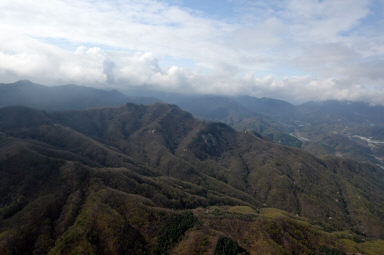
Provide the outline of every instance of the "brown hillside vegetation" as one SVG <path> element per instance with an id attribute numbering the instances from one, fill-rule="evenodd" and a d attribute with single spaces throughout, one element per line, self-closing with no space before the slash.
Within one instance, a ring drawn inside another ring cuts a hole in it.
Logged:
<path id="1" fill-rule="evenodd" d="M 250 132 L 236 132 L 227 125 L 197 120 L 174 105 L 158 104 L 147 106 L 127 104 L 122 107 L 54 113 L 50 114 L 22 107 L 0 108 L 0 254 L 219 254 L 223 251 L 248 254 L 383 254 L 384 243 L 373 239 L 384 238 L 384 176 L 383 171 L 370 165 L 333 158 L 322 160 L 300 150 L 274 144 Z"/>

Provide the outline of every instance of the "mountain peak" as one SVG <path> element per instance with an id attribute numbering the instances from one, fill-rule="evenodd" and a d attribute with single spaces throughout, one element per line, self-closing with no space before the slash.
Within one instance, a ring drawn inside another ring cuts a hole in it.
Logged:
<path id="1" fill-rule="evenodd" d="M 13 83 L 13 85 L 19 86 L 32 85 L 36 85 L 38 84 L 31 82 L 33 81 L 27 80 L 20 80 Z"/>

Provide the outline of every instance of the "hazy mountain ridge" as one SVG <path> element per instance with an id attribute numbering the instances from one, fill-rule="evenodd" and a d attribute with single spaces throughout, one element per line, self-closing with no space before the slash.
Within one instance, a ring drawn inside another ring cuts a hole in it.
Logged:
<path id="1" fill-rule="evenodd" d="M 201 118 L 224 122 L 239 130 L 253 130 L 260 133 L 275 142 L 284 145 L 302 148 L 318 156 L 335 155 L 365 161 L 384 166 L 384 156 L 382 152 L 384 148 L 383 138 L 384 126 L 384 106 L 374 106 L 361 102 L 336 101 L 310 102 L 299 105 L 293 105 L 281 100 L 266 98 L 257 98 L 246 96 L 227 97 L 223 96 L 184 96 L 170 98 L 169 100 Z"/>
<path id="2" fill-rule="evenodd" d="M 45 86 L 31 82 L 27 80 L 24 80 L 8 84 L 0 84 L 0 107 L 9 106 L 27 106 L 42 110 L 49 111 L 76 110 L 90 108 L 99 108 L 111 106 L 118 106 L 126 102 L 145 103 L 153 103 L 157 101 L 156 99 L 147 97 L 129 97 L 114 89 L 99 89 L 74 85 L 50 86 Z"/>
<path id="3" fill-rule="evenodd" d="M 360 102 L 342 102 L 338 101 L 310 102 L 299 105 L 293 105 L 281 100 L 266 98 L 256 98 L 248 96 L 236 96 L 230 97 L 222 96 L 188 95 L 135 90 L 129 92 L 128 96 L 116 91 L 96 89 L 71 85 L 66 86 L 50 87 L 34 84 L 28 81 L 20 81 L 13 84 L 4 84 L 0 86 L 0 105 L 19 105 L 30 106 L 49 111 L 58 110 L 76 110 L 90 108 L 121 105 L 126 102 L 145 104 L 161 101 L 169 103 L 174 103 L 198 117 L 207 120 L 224 122 L 238 130 L 253 130 L 279 144 L 302 148 L 318 156 L 335 155 L 370 162 L 384 167 L 384 124 L 383 119 L 384 113 L 383 106 L 373 106 Z"/>

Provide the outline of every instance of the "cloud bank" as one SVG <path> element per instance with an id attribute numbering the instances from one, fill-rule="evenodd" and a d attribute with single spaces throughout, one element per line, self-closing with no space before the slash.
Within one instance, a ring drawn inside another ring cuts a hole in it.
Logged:
<path id="1" fill-rule="evenodd" d="M 384 104 L 384 10 L 382 1 L 356 0 L 347 1 L 335 0 L 314 1 L 310 0 L 254 1 L 217 1 L 217 4 L 225 4 L 233 13 L 214 14 L 189 6 L 181 0 L 176 1 L 134 0 L 130 1 L 116 0 L 109 1 L 95 0 L 2 0 L 0 4 L 0 83 L 24 79 L 51 85 L 70 83 L 99 87 L 143 87 L 180 92 L 230 95 L 242 94 L 280 98 L 293 102 L 334 99 L 347 100 L 361 100 L 376 104 Z"/>

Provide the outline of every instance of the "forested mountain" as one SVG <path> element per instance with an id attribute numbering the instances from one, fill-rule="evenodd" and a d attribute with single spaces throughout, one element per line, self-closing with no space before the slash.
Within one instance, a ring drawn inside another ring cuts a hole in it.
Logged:
<path id="1" fill-rule="evenodd" d="M 74 110 L 121 105 L 126 102 L 148 104 L 162 101 L 168 103 L 176 104 L 183 109 L 202 119 L 223 122 L 240 131 L 256 131 L 273 142 L 288 146 L 302 148 L 318 156 L 335 155 L 372 163 L 384 168 L 384 106 L 373 106 L 360 102 L 342 102 L 338 101 L 310 102 L 299 105 L 293 105 L 281 100 L 266 98 L 258 98 L 247 96 L 236 96 L 232 97 L 224 96 L 188 95 L 170 93 L 130 91 L 128 96 L 116 90 L 104 90 L 71 85 L 48 87 L 32 83 L 28 81 L 21 81 L 11 84 L 0 84 L 0 106 L 21 105 L 49 111 L 62 110 Z"/>
<path id="2" fill-rule="evenodd" d="M 183 109 L 202 119 L 223 122 L 240 131 L 248 130 L 257 132 L 274 142 L 284 145 L 301 148 L 321 157 L 331 155 L 335 155 L 372 163 L 384 168 L 384 106 L 373 106 L 360 102 L 342 102 L 338 101 L 310 102 L 299 105 L 293 105 L 281 100 L 266 98 L 258 98 L 247 96 L 237 96 L 231 97 L 223 96 L 189 95 L 170 93 L 130 91 L 128 96 L 116 90 L 106 90 L 70 85 L 51 87 L 44 86 L 25 81 L 20 81 L 12 84 L 0 84 L 0 106 L 20 105 L 32 107 L 48 111 L 63 110 L 74 110 L 121 105 L 126 102 L 148 104 L 162 101 L 168 103 L 176 104 Z"/>
<path id="3" fill-rule="evenodd" d="M 277 145 L 252 132 L 246 131 L 238 132 L 223 123 L 201 121 L 174 105 L 163 104 L 145 105 L 126 104 L 120 107 L 48 113 L 24 107 L 5 107 L 0 109 L 0 254 L 131 254 L 200 253 L 217 254 L 229 247 L 235 248 L 236 253 L 291 254 L 361 252 L 365 254 L 377 254 L 383 251 L 383 242 L 371 238 L 384 238 L 384 172 L 372 165 L 336 158 L 320 159 L 298 149 Z"/>

